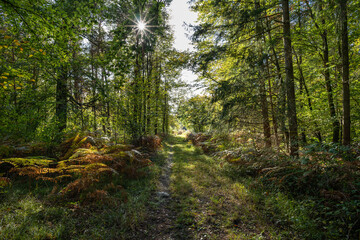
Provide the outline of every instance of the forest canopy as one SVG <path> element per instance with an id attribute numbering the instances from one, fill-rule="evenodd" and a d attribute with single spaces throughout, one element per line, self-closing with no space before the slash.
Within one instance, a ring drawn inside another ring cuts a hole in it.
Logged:
<path id="1" fill-rule="evenodd" d="M 0 99 L 0 137 L 28 140 L 35 139 L 45 141 L 59 140 L 62 134 L 71 131 L 102 131 L 104 135 L 113 136 L 119 140 L 122 135 L 127 139 L 134 139 L 141 136 L 168 132 L 171 96 L 168 94 L 175 85 L 184 56 L 172 47 L 173 34 L 167 22 L 169 17 L 165 7 L 171 2 L 167 1 L 37 1 L 13 1 L 1 0 L 0 5 L 0 18 L 2 19 L 0 29 Z"/>
<path id="2" fill-rule="evenodd" d="M 350 144 L 351 139 L 358 142 L 360 120 L 358 115 L 359 109 L 358 95 L 359 85 L 358 77 L 359 51 L 359 1 L 276 1 L 268 0 L 246 1 L 192 0 L 192 9 L 199 14 L 198 25 L 193 26 L 194 33 L 191 37 L 196 48 L 193 58 L 193 67 L 200 75 L 211 97 L 212 105 L 212 122 L 208 124 L 208 130 L 239 130 L 249 127 L 254 132 L 261 133 L 266 146 L 288 144 L 291 155 L 296 155 L 300 145 L 305 145 L 316 142 L 328 142 Z"/>

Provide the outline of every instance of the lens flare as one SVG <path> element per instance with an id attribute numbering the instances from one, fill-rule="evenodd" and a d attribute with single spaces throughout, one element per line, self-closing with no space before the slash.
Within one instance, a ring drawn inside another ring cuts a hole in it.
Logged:
<path id="1" fill-rule="evenodd" d="M 140 31 L 144 31 L 146 28 L 146 23 L 142 22 L 144 21 L 139 21 L 141 22 L 138 22 L 137 27 Z"/>

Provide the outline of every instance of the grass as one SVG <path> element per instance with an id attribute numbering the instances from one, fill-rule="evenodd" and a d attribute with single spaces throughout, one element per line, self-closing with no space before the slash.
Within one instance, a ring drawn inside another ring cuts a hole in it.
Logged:
<path id="1" fill-rule="evenodd" d="M 149 207 L 154 207 L 151 198 L 153 192 L 157 186 L 162 167 L 171 152 L 173 160 L 170 187 L 172 198 L 169 206 L 176 217 L 172 229 L 175 233 L 176 239 L 341 239 L 335 235 L 325 234 L 328 230 L 317 228 L 316 206 L 312 199 L 299 200 L 295 199 L 283 192 L 271 191 L 267 188 L 261 188 L 254 178 L 242 173 L 232 166 L 228 165 L 221 165 L 219 161 L 202 153 L 202 151 L 188 143 L 181 137 L 171 136 L 163 145 L 163 150 L 153 159 L 154 165 L 145 169 L 148 174 L 144 177 L 137 179 L 114 178 L 112 183 L 122 185 L 126 191 L 126 198 L 123 192 L 119 191 L 110 192 L 113 198 L 118 200 L 110 205 L 102 204 L 80 207 L 78 202 L 69 202 L 61 204 L 52 201 L 49 197 L 52 187 L 50 183 L 38 182 L 16 181 L 0 195 L 0 239 L 131 239 L 132 233 L 144 224 Z"/>
<path id="2" fill-rule="evenodd" d="M 125 239 L 128 233 L 134 229 L 142 222 L 145 217 L 147 204 L 152 192 L 156 187 L 158 177 L 161 173 L 160 167 L 163 163 L 165 156 L 160 153 L 153 160 L 155 164 L 143 170 L 147 172 L 146 176 L 138 179 L 128 179 L 121 177 L 115 178 L 112 180 L 115 185 L 120 184 L 123 186 L 126 192 L 126 199 L 123 191 L 118 191 L 111 192 L 112 199 L 116 199 L 111 205 L 97 204 L 89 206 L 79 206 L 79 202 L 72 202 L 62 203 L 54 202 L 49 195 L 52 189 L 52 184 L 39 181 L 35 181 L 29 182 L 24 178 L 14 181 L 12 185 L 0 194 L 0 239 L 93 239 Z"/>
<path id="3" fill-rule="evenodd" d="M 180 137 L 172 137 L 170 141 L 174 155 L 171 181 L 171 188 L 172 194 L 175 199 L 173 206 L 178 215 L 176 223 L 178 229 L 187 229 L 190 234 L 187 239 L 302 239 L 306 237 L 303 233 L 307 231 L 313 232 L 312 222 L 303 206 L 285 195 L 268 193 L 252 188 L 254 179 L 239 175 L 226 166 L 222 167 L 218 161 L 211 157 L 204 155 L 201 150 L 187 143 Z"/>

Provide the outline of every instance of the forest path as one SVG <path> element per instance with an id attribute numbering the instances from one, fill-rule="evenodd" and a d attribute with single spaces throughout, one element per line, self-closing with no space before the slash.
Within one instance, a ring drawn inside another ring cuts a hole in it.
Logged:
<path id="1" fill-rule="evenodd" d="M 168 142 L 163 143 L 164 147 L 163 154 L 161 161 L 156 163 L 162 166 L 162 172 L 158 182 L 156 191 L 152 195 L 148 205 L 148 207 L 144 224 L 137 228 L 135 233 L 128 238 L 131 239 L 148 239 L 165 240 L 180 239 L 175 236 L 174 226 L 174 222 L 176 218 L 176 214 L 171 207 L 173 199 L 172 200 L 170 189 L 170 184 L 171 170 L 173 163 L 173 152 L 172 150 L 173 146 Z"/>
<path id="2" fill-rule="evenodd" d="M 153 196 L 150 202 L 146 218 L 143 225 L 137 229 L 137 237 L 131 239 L 154 239 L 158 240 L 169 239 L 271 239 L 277 232 L 270 223 L 266 222 L 266 218 L 259 209 L 247 187 L 252 181 L 244 178 L 242 182 L 232 177 L 234 173 L 223 168 L 218 161 L 211 157 L 204 155 L 201 151 L 185 141 L 183 137 L 170 137 L 168 141 L 164 143 L 164 149 L 166 160 L 163 169 L 163 173 L 159 180 L 158 190 Z"/>
<path id="3" fill-rule="evenodd" d="M 147 214 L 147 228 L 144 232 L 146 239 L 159 239 L 163 240 L 168 239 L 168 240 L 175 239 L 173 235 L 174 235 L 173 227 L 176 216 L 175 212 L 171 208 L 171 204 L 172 200 L 170 190 L 170 182 L 171 170 L 173 158 L 172 146 L 167 144 L 166 144 L 165 148 L 166 154 L 165 160 L 162 169 L 162 173 L 159 180 L 156 192 L 153 195 L 151 201 L 152 201 Z"/>

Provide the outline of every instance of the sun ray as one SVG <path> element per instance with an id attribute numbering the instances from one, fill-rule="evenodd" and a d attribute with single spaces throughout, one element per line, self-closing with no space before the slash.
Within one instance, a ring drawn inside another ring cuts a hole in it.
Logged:
<path id="1" fill-rule="evenodd" d="M 140 31 L 144 31 L 146 28 L 146 23 L 142 22 L 144 21 L 139 21 L 137 25 L 137 27 Z"/>
<path id="2" fill-rule="evenodd" d="M 153 34 L 153 31 L 150 30 L 150 28 L 154 28 L 158 26 L 152 25 L 149 24 L 152 22 L 153 18 L 146 20 L 147 18 L 148 13 L 146 12 L 144 13 L 140 13 L 140 17 L 135 14 L 134 15 L 132 18 L 128 17 L 127 17 L 129 21 L 130 21 L 134 24 L 132 25 L 125 25 L 125 27 L 131 27 L 133 32 L 135 33 L 137 37 L 141 35 L 141 39 L 143 39 L 147 36 L 148 32 L 149 34 Z"/>

